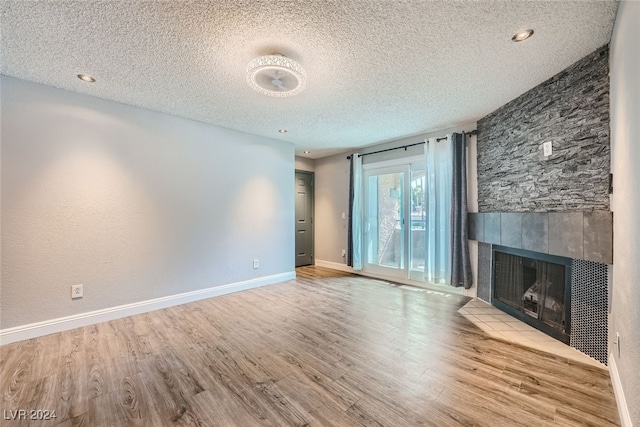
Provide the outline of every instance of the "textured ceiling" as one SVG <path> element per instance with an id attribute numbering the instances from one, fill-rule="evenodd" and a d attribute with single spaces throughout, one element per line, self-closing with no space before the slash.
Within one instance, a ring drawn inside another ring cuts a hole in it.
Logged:
<path id="1" fill-rule="evenodd" d="M 526 1 L 326 0 L 104 1 L 24 1 L 2 0 L 0 70 L 2 74 L 281 140 L 294 142 L 297 154 L 310 149 L 314 157 L 477 120 L 560 71 L 610 40 L 617 4 L 613 1 Z M 309 77 L 306 90 L 295 98 L 269 98 L 250 89 L 245 82 L 245 67 L 256 56 L 278 52 L 299 61 Z M 520 44 L 509 41 L 516 30 L 534 28 L 534 38 Z M 75 77 L 79 72 L 95 76 L 97 83 L 86 84 Z M 287 134 L 277 133 L 280 128 L 289 129 Z"/>

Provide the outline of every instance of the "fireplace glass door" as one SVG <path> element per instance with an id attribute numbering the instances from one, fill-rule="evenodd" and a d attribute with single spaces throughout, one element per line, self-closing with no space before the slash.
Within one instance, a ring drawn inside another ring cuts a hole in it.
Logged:
<path id="1" fill-rule="evenodd" d="M 570 276 L 570 267 L 562 258 L 558 263 L 543 259 L 525 256 L 521 254 L 507 253 L 496 250 L 494 254 L 494 301 L 498 307 L 556 338 L 564 340 L 569 336 L 569 292 L 570 284 L 567 280 Z"/>

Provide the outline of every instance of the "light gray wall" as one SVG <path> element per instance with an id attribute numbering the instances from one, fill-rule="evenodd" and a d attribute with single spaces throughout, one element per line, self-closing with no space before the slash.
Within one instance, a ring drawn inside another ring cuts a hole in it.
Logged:
<path id="1" fill-rule="evenodd" d="M 638 42 L 640 38 L 640 2 L 621 1 L 619 7 L 610 48 L 612 171 L 614 175 L 614 190 L 611 206 L 614 213 L 614 255 L 612 304 L 609 328 L 612 342 L 616 332 L 620 333 L 620 356 L 613 345 L 613 352 L 633 424 L 640 426 L 640 407 L 638 400 L 640 392 L 640 223 L 638 216 L 640 209 L 640 119 L 640 92 Z"/>
<path id="2" fill-rule="evenodd" d="M 293 145 L 2 76 L 2 143 L 1 150 L 2 172 L 2 253 L 0 329 L 286 272 L 294 270 L 293 210 L 294 156 Z M 70 285 L 84 284 L 84 299 L 71 301 Z M 260 269 L 252 269 L 252 259 L 260 259 Z"/>
<path id="3" fill-rule="evenodd" d="M 347 249 L 348 237 L 348 220 L 342 220 L 343 211 L 348 217 L 349 177 L 349 161 L 347 157 L 348 153 L 344 153 L 315 160 L 315 210 L 316 218 L 315 231 L 316 241 L 315 246 L 316 260 L 338 263 L 346 265 L 346 257 L 341 257 L 342 249 Z M 477 123 L 469 123 L 446 129 L 353 150 L 362 154 L 371 152 L 420 142 L 431 137 L 441 137 L 449 133 L 474 130 Z M 477 211 L 477 186 L 475 137 L 471 137 L 468 141 L 468 187 L 469 191 L 468 198 L 470 210 Z M 403 150 L 398 150 L 367 156 L 362 159 L 364 164 L 421 155 L 425 152 L 422 144 Z M 471 242 L 472 267 L 477 267 L 477 243 Z M 475 292 L 475 288 L 470 293 Z"/>
<path id="4" fill-rule="evenodd" d="M 297 156 L 295 158 L 295 169 L 298 170 L 308 171 L 313 172 L 315 169 L 315 161 L 316 160 Z"/>
<path id="5" fill-rule="evenodd" d="M 347 249 L 348 221 L 342 219 L 343 211 L 348 218 L 349 174 L 349 162 L 346 158 L 346 153 L 315 160 L 315 171 L 315 260 L 346 264 L 346 257 L 342 257 L 341 253 L 342 249 Z"/>

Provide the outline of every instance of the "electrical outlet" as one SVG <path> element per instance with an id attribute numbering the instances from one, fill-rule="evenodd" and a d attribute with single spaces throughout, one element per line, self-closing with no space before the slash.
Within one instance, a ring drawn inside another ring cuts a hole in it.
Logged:
<path id="1" fill-rule="evenodd" d="M 342 257 L 345 257 L 346 255 L 346 250 L 344 249 L 342 249 Z"/>
<path id="2" fill-rule="evenodd" d="M 77 285 L 72 285 L 71 288 L 71 298 L 74 299 L 82 298 L 83 296 L 83 286 L 84 285 L 81 284 Z"/>
<path id="3" fill-rule="evenodd" d="M 254 259 L 253 262 L 253 269 L 258 269 L 259 267 L 259 259 Z"/>
<path id="4" fill-rule="evenodd" d="M 543 153 L 545 157 L 551 156 L 553 152 L 553 148 L 551 140 L 543 143 Z"/>

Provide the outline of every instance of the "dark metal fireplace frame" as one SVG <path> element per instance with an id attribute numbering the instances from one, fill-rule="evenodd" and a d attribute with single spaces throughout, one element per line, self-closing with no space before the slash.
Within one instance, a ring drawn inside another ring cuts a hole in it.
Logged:
<path id="1" fill-rule="evenodd" d="M 572 260 L 568 258 L 513 248 L 493 245 L 492 250 L 491 301 L 493 306 L 543 332 L 548 335 L 569 345 L 570 340 L 571 322 L 571 288 L 572 266 Z M 498 300 L 495 296 L 495 266 L 496 252 L 508 254 L 561 265 L 565 267 L 565 287 L 564 291 L 565 327 L 565 332 L 561 331 L 538 320 L 528 315 L 523 311 L 518 310 Z"/>

